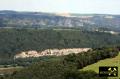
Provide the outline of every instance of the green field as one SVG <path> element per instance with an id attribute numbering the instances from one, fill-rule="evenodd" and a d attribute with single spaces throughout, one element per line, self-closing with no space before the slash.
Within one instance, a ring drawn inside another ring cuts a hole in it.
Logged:
<path id="1" fill-rule="evenodd" d="M 119 55 L 114 58 L 110 58 L 103 60 L 100 61 L 94 64 L 87 66 L 80 70 L 86 71 L 87 70 L 92 70 L 98 73 L 99 71 L 99 66 L 118 66 L 118 78 L 113 77 L 115 78 L 112 77 L 108 79 L 119 79 L 120 77 L 120 53 L 119 51 Z"/>

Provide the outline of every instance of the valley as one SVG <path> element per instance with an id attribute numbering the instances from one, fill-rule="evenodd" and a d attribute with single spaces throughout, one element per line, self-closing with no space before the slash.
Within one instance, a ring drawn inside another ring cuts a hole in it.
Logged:
<path id="1" fill-rule="evenodd" d="M 101 66 L 114 66 L 119 66 L 120 41 L 120 15 L 104 14 L 85 14 L 63 13 L 56 13 L 34 12 L 26 12 L 7 10 L 1 10 L 0 13 L 0 79 L 109 79 L 109 77 L 99 77 L 98 71 L 98 67 Z"/>

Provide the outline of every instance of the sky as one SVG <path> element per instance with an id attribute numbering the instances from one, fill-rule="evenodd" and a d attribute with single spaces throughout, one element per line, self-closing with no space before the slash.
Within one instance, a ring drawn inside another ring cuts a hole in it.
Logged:
<path id="1" fill-rule="evenodd" d="M 87 14 L 91 13 L 102 14 L 120 14 L 120 0 L 0 0 L 0 10 L 8 10 L 23 11 L 29 11 L 44 12 L 65 13 L 81 13 L 81 14 L 85 13 Z"/>

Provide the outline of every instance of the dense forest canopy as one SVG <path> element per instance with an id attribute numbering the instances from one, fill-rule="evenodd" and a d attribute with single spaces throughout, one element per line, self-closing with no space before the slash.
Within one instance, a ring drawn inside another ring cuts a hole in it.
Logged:
<path id="1" fill-rule="evenodd" d="M 13 57 L 16 53 L 20 53 L 22 51 L 35 50 L 39 51 L 51 48 L 59 48 L 57 49 L 66 48 L 82 48 L 87 47 L 92 48 L 110 46 L 116 46 L 120 45 L 120 35 L 113 35 L 109 33 L 94 32 L 90 31 L 72 30 L 62 30 L 56 29 L 58 30 L 52 29 L 36 29 L 30 28 L 28 29 L 0 29 L 0 58 L 9 58 Z"/>
<path id="2" fill-rule="evenodd" d="M 9 75 L 9 77 L 5 75 L 7 77 L 1 77 L 4 79 L 107 79 L 107 77 L 103 78 L 105 77 L 99 77 L 98 73 L 97 73 L 93 71 L 80 71 L 78 70 L 88 65 L 95 63 L 100 60 L 108 58 L 111 58 L 117 56 L 119 54 L 119 50 L 118 48 L 114 48 L 113 46 L 113 48 L 109 47 L 110 48 L 99 48 L 91 50 L 87 52 L 84 52 L 76 54 L 73 53 L 73 54 L 66 55 L 63 59 L 61 59 L 58 61 L 43 61 L 36 63 L 35 63 L 32 65 L 28 67 L 23 69 L 20 71 L 19 72 L 15 71 L 13 74 Z"/>

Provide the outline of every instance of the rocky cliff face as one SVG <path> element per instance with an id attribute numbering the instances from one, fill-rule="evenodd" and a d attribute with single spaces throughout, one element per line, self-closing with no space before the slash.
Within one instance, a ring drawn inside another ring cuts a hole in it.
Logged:
<path id="1" fill-rule="evenodd" d="M 32 12 L 22 12 L 6 11 L 0 11 L 0 27 L 62 27 L 60 26 L 65 27 L 84 27 L 82 26 L 87 27 L 87 26 L 92 27 L 106 27 L 112 29 L 116 29 L 120 28 L 120 15 L 115 15 L 99 14 L 74 14 L 64 13 L 60 14 L 50 13 Z"/>
<path id="2" fill-rule="evenodd" d="M 53 55 L 58 56 L 67 55 L 71 53 L 75 53 L 88 52 L 86 51 L 91 50 L 91 48 L 73 48 L 69 49 L 47 49 L 41 52 L 34 51 L 30 51 L 22 52 L 14 56 L 15 60 L 17 58 L 21 58 L 34 57 L 47 56 L 52 56 Z"/>

